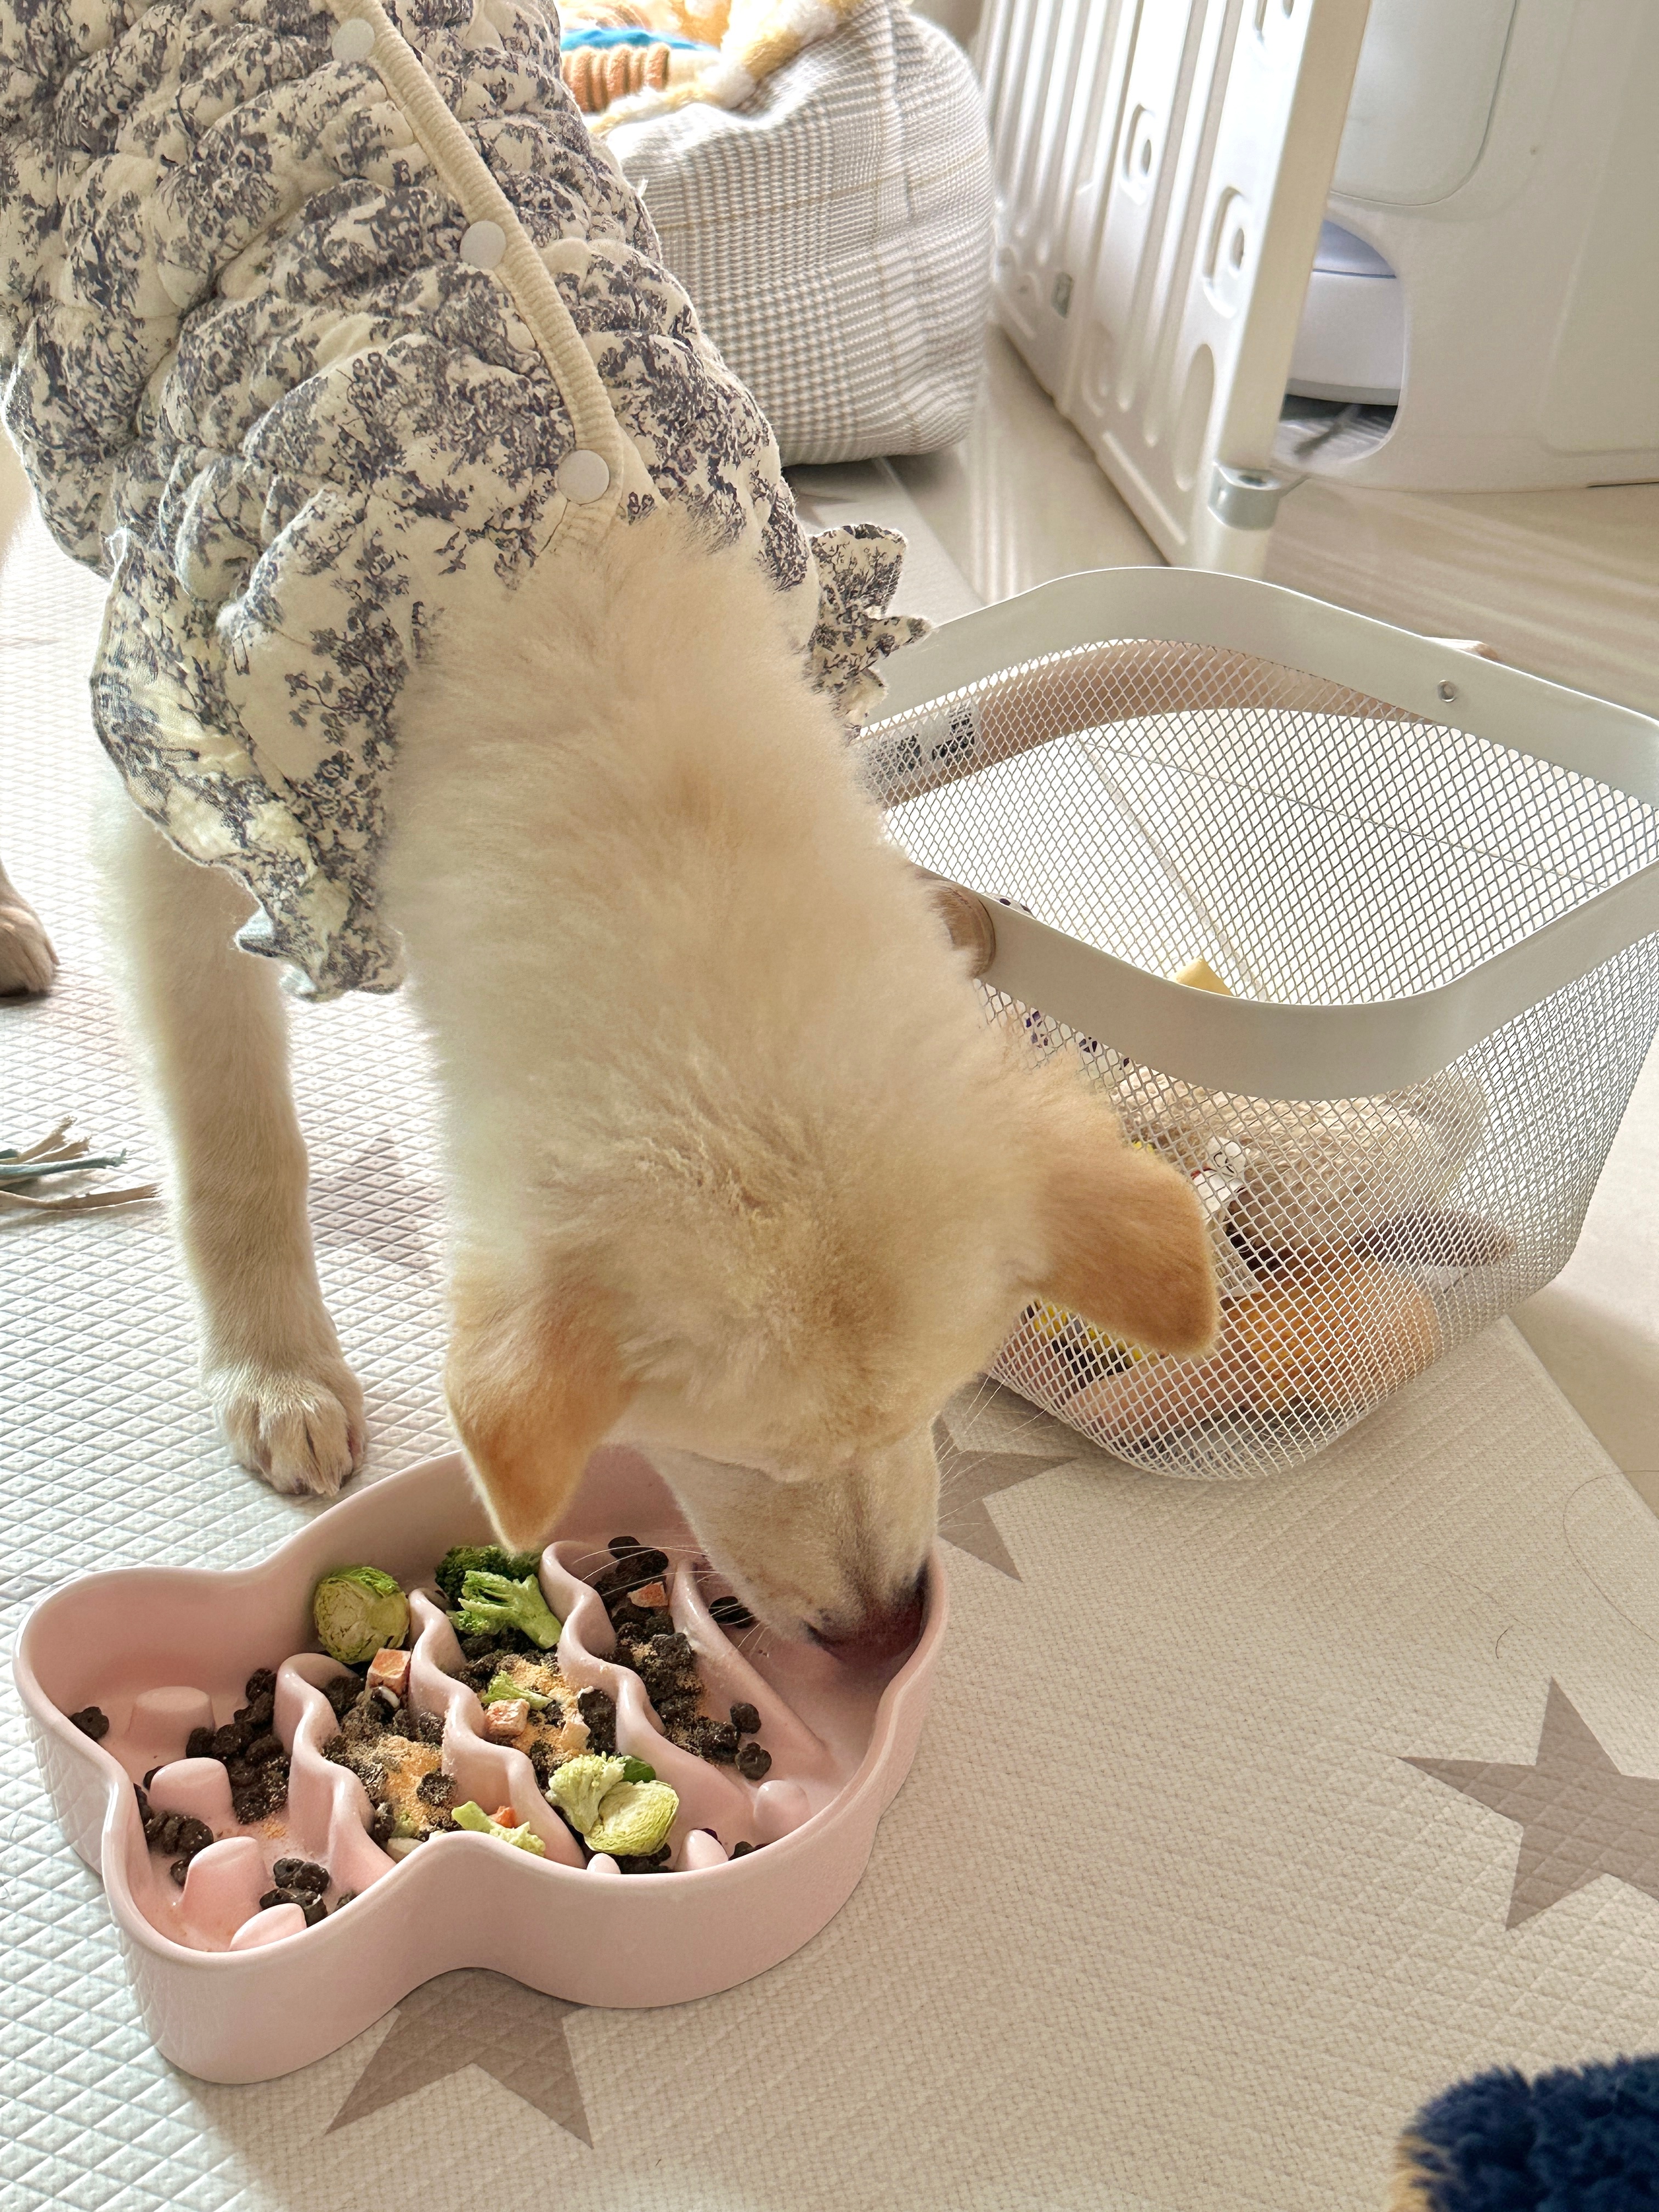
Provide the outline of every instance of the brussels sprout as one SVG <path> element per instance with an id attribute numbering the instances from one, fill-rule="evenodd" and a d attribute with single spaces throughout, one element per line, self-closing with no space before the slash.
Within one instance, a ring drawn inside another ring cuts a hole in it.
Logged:
<path id="1" fill-rule="evenodd" d="M 623 1781 L 610 1790 L 599 1806 L 598 1819 L 585 1838 L 591 1850 L 614 1856 L 650 1856 L 665 1841 L 678 1810 L 678 1796 L 670 1785 L 657 1781 L 636 1783 Z"/>
<path id="2" fill-rule="evenodd" d="M 408 1631 L 410 1615 L 406 1595 L 394 1578 L 379 1569 L 365 1565 L 350 1565 L 334 1570 L 320 1580 L 313 1591 L 313 1614 L 319 1642 L 329 1655 L 349 1665 L 364 1664 L 383 1648 L 401 1644 Z"/>

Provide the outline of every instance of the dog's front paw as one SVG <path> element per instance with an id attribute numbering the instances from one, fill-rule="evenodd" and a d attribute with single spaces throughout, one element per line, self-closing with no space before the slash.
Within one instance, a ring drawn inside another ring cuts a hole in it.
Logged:
<path id="1" fill-rule="evenodd" d="M 243 1363 L 211 1370 L 206 1380 L 226 1439 L 243 1465 L 263 1476 L 278 1493 L 331 1495 L 362 1466 L 368 1444 L 362 1390 L 352 1371 L 337 1358 L 282 1364 Z"/>
<path id="2" fill-rule="evenodd" d="M 10 887 L 0 872 L 0 997 L 43 994 L 49 989 L 57 970 L 57 957 L 46 932 L 33 908 Z"/>

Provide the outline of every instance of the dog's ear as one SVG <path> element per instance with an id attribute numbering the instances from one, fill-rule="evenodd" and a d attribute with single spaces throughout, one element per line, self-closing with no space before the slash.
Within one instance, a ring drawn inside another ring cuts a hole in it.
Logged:
<path id="1" fill-rule="evenodd" d="M 594 1307 L 567 1294 L 556 1301 L 514 1299 L 499 1284 L 486 1286 L 459 1279 L 452 1289 L 453 1329 L 445 1377 L 448 1407 L 502 1543 L 515 1550 L 531 1550 L 544 1541 L 594 1449 L 624 1410 L 633 1393 L 623 1373 L 616 1343 Z"/>
<path id="2" fill-rule="evenodd" d="M 1201 1208 L 1189 1182 L 1157 1156 L 1126 1145 L 1109 1119 L 1097 1113 L 1073 1116 L 1065 1139 L 1051 1157 L 1044 1205 L 1048 1261 L 1039 1285 L 1041 1296 L 1109 1332 L 1158 1352 L 1192 1358 L 1210 1350 L 1220 1320 L 1213 1256 Z"/>

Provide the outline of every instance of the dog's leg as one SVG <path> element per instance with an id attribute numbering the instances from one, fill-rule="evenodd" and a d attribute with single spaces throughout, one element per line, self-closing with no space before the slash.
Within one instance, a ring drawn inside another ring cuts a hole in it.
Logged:
<path id="1" fill-rule="evenodd" d="M 34 909 L 14 887 L 0 865 L 0 997 L 40 994 L 49 989 L 58 965 L 54 950 Z M 29 493 L 24 473 L 7 439 L 0 434 L 0 564 L 3 563 L 14 537 L 28 510 Z"/>
<path id="2" fill-rule="evenodd" d="M 135 1040 L 144 1054 L 173 1157 L 173 1206 L 176 1231 L 200 1308 L 204 1380 L 228 1440 L 240 1460 L 282 1492 L 331 1493 L 362 1462 L 366 1436 L 361 1388 L 344 1362 L 319 1287 L 307 1213 L 307 1162 L 289 1084 L 285 1011 L 275 963 L 235 950 L 232 936 L 251 909 L 247 896 L 228 874 L 186 861 L 118 792 L 106 808 L 100 838 L 114 943 L 125 967 Z"/>
<path id="3" fill-rule="evenodd" d="M 50 987 L 57 969 L 56 955 L 40 919 L 31 906 L 12 885 L 3 868 L 0 865 L 0 998 L 45 993 Z"/>

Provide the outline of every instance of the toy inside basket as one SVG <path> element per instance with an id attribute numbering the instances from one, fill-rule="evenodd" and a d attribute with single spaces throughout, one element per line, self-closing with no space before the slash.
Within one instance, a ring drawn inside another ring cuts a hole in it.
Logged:
<path id="1" fill-rule="evenodd" d="M 1032 1309 L 1000 1355 L 999 1378 L 1127 1459 L 1175 1474 L 1249 1476 L 1306 1459 L 1443 1352 L 1545 1285 L 1566 1261 L 1659 1018 L 1659 727 L 1638 716 L 1262 584 L 1196 573 L 1126 570 L 1069 579 L 941 631 L 896 663 L 890 709 L 863 738 L 865 764 L 897 840 L 917 863 L 979 895 L 995 946 L 981 977 L 987 1012 L 1036 1057 L 1071 1056 L 1137 1142 L 1154 1147 L 1192 1177 L 1210 1223 L 1224 1304 L 1218 1348 L 1200 1362 L 1150 1357 L 1049 1306 Z"/>

